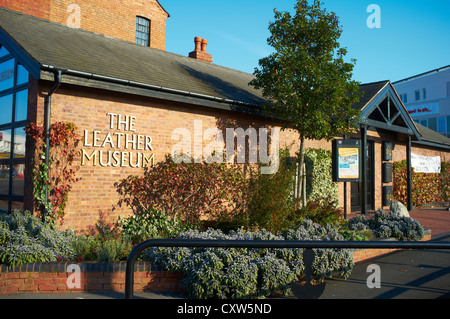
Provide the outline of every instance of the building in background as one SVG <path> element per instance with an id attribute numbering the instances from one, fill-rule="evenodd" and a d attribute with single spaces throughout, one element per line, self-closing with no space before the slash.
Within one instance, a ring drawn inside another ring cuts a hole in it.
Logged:
<path id="1" fill-rule="evenodd" d="M 450 65 L 416 75 L 407 78 L 393 83 L 396 90 L 400 96 L 403 103 L 414 121 L 434 131 L 450 137 Z"/>

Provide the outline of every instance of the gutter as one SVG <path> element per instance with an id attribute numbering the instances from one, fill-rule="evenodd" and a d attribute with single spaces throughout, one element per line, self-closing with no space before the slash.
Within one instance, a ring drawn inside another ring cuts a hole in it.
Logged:
<path id="1" fill-rule="evenodd" d="M 57 72 L 62 72 L 66 75 L 79 77 L 84 78 L 90 80 L 95 80 L 112 83 L 139 88 L 154 90 L 162 92 L 186 96 L 218 102 L 237 105 L 250 107 L 254 108 L 259 106 L 248 103 L 240 101 L 206 95 L 197 93 L 164 87 L 147 84 L 143 83 L 106 76 L 90 73 L 73 70 L 69 69 L 63 69 L 48 65 L 42 65 L 41 70 L 54 73 Z"/>
<path id="2" fill-rule="evenodd" d="M 45 160 L 47 176 L 49 177 L 49 158 L 50 140 L 49 142 L 50 137 L 51 117 L 51 98 L 55 91 L 58 89 L 62 82 L 62 78 L 63 70 L 53 70 L 54 76 L 54 85 L 45 96 L 44 101 L 45 123 L 45 133 L 46 131 L 45 139 L 45 143 L 46 147 L 45 152 Z M 49 188 L 47 183 L 45 186 L 45 201 L 47 206 L 49 201 Z M 46 206 L 44 209 L 44 215 L 48 214 Z"/>

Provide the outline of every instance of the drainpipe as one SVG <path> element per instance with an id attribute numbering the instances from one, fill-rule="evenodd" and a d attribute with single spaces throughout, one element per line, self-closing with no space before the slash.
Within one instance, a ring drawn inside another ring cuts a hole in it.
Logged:
<path id="1" fill-rule="evenodd" d="M 61 84 L 62 76 L 62 70 L 58 69 L 54 71 L 54 85 L 45 96 L 44 100 L 45 124 L 45 129 L 46 133 L 45 138 L 45 143 L 46 147 L 45 152 L 45 163 L 47 167 L 47 176 L 49 176 L 49 152 L 50 144 L 49 140 L 50 136 L 51 118 L 51 98 L 54 92 L 58 89 Z M 49 192 L 48 185 L 45 185 L 45 201 L 48 205 L 49 197 Z M 48 213 L 45 207 L 43 212 L 44 216 Z"/>

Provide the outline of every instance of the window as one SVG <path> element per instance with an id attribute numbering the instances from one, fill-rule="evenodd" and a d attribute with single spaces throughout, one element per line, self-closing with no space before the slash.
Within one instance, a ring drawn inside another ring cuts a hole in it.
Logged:
<path id="1" fill-rule="evenodd" d="M 401 100 L 405 105 L 407 102 L 407 94 L 403 94 L 401 95 L 400 96 Z"/>
<path id="2" fill-rule="evenodd" d="M 442 134 L 446 134 L 446 119 L 445 117 L 441 117 L 439 118 L 438 119 L 438 132 Z"/>
<path id="3" fill-rule="evenodd" d="M 0 210 L 7 211 L 14 209 L 22 209 L 24 200 L 24 181 L 25 159 L 25 147 L 26 135 L 24 129 L 26 125 L 28 97 L 28 81 L 29 75 L 26 69 L 15 60 L 5 47 L 0 45 L 0 150 Z"/>
<path id="4" fill-rule="evenodd" d="M 150 20 L 140 17 L 136 17 L 136 43 L 142 45 L 146 46 L 150 46 Z"/>
<path id="5" fill-rule="evenodd" d="M 450 137 L 450 116 L 447 116 L 447 131 L 446 129 L 447 133 L 447 137 Z"/>
<path id="6" fill-rule="evenodd" d="M 423 97 L 423 100 L 427 99 L 427 92 L 425 88 L 423 90 L 423 95 L 422 93 Z"/>
<path id="7" fill-rule="evenodd" d="M 415 92 L 415 101 L 421 100 L 420 99 L 420 91 L 418 90 L 416 91 Z"/>
<path id="8" fill-rule="evenodd" d="M 431 118 L 429 119 L 428 120 L 428 128 L 432 129 L 433 131 L 437 131 L 437 118 Z"/>

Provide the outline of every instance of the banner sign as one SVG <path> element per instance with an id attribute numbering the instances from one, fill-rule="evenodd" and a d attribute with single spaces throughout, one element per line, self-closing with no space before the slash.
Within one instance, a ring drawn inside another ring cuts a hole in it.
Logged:
<path id="1" fill-rule="evenodd" d="M 439 103 L 428 103 L 430 104 L 426 104 L 411 106 L 406 107 L 407 110 L 410 116 L 413 117 L 423 116 L 439 114 Z"/>
<path id="2" fill-rule="evenodd" d="M 441 160 L 440 156 L 435 157 L 431 157 L 419 155 L 412 153 L 411 156 L 411 164 L 414 169 L 415 172 L 420 173 L 440 173 L 441 171 Z"/>

